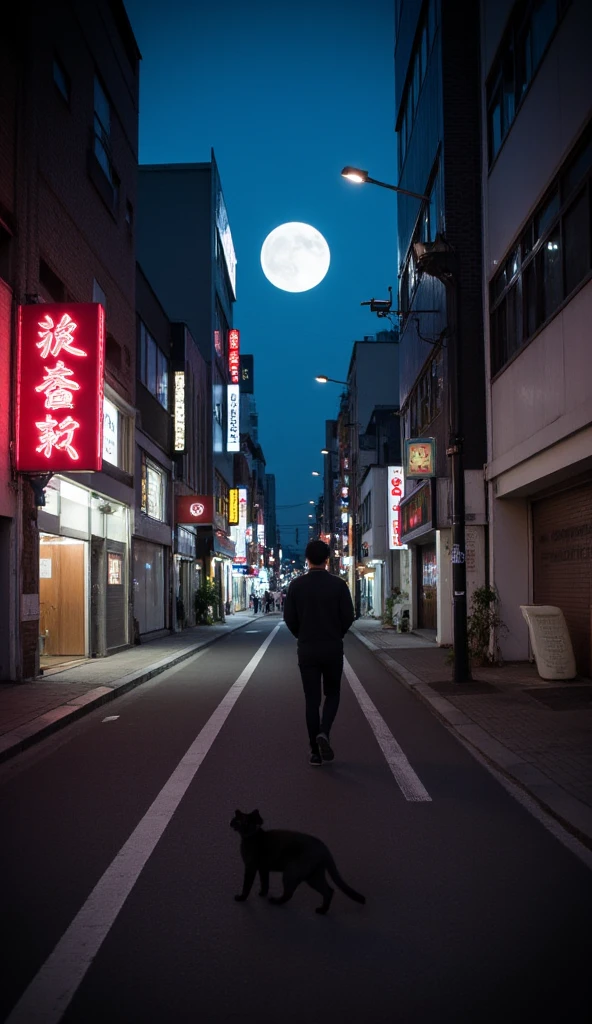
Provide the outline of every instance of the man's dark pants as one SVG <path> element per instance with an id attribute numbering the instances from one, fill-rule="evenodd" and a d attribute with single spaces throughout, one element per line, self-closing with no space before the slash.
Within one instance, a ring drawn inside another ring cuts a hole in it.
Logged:
<path id="1" fill-rule="evenodd" d="M 298 646 L 298 660 L 306 702 L 306 722 L 312 751 L 317 751 L 317 735 L 322 731 L 328 738 L 338 709 L 340 697 L 340 686 L 343 667 L 343 647 L 341 643 L 317 643 Z M 321 716 L 320 709 L 322 692 L 325 698 Z"/>

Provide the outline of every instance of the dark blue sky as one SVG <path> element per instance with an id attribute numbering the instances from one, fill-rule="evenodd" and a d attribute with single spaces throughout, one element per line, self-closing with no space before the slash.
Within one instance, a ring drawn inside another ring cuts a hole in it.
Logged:
<path id="1" fill-rule="evenodd" d="M 316 499 L 321 489 L 311 470 L 322 470 L 325 419 L 335 417 L 340 387 L 313 381 L 317 372 L 345 380 L 353 342 L 390 325 L 359 305 L 372 297 L 387 297 L 387 285 L 397 286 L 395 194 L 371 185 L 356 186 L 339 177 L 346 163 L 367 169 L 376 178 L 396 183 L 396 150 L 394 129 L 393 0 L 301 0 L 297 5 L 268 0 L 126 0 L 126 7 L 142 54 L 140 106 L 140 159 L 141 163 L 207 161 L 213 146 L 218 163 L 238 262 L 234 324 L 241 329 L 241 349 L 253 353 L 260 436 L 268 471 L 276 474 L 278 506 Z M 285 221 L 307 221 L 324 234 L 331 251 L 331 267 L 323 282 L 311 291 L 295 294 L 277 290 L 264 278 L 259 251 L 268 232 Z M 284 544 L 293 542 L 294 532 L 287 524 L 307 523 L 308 507 L 277 511 Z"/>

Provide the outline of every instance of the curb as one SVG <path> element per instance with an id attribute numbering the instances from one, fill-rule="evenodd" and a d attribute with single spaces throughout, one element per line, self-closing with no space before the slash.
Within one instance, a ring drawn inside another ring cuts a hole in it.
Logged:
<path id="1" fill-rule="evenodd" d="M 202 650 L 248 625 L 248 621 L 231 629 L 227 632 L 216 635 L 178 653 L 155 662 L 149 667 L 122 677 L 115 686 L 100 686 L 57 707 L 28 723 L 0 737 L 0 763 L 4 762 L 67 725 L 77 720 L 87 713 L 113 700 L 146 681 L 183 662 Z"/>
<path id="2" fill-rule="evenodd" d="M 387 671 L 410 691 L 418 694 L 420 698 L 450 730 L 454 732 L 464 745 L 477 751 L 482 758 L 510 781 L 531 797 L 539 806 L 587 848 L 592 850 L 592 810 L 565 791 L 539 769 L 506 747 L 463 712 L 433 690 L 429 685 L 391 658 L 354 628 L 351 632 L 364 646 L 368 648 Z"/>

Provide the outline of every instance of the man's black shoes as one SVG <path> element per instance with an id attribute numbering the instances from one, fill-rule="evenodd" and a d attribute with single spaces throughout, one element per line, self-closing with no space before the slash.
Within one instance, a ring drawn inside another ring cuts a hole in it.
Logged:
<path id="1" fill-rule="evenodd" d="M 323 733 L 320 733 L 316 738 L 321 757 L 323 762 L 330 762 L 334 760 L 334 753 L 331 747 L 327 736 Z"/>
<path id="2" fill-rule="evenodd" d="M 318 752 L 312 751 L 310 755 L 309 764 L 312 766 L 321 766 L 323 762 L 321 757 Z"/>

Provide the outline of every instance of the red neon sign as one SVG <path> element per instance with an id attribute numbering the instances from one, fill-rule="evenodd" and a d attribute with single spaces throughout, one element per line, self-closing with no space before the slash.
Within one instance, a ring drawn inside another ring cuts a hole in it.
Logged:
<path id="1" fill-rule="evenodd" d="M 228 333 L 228 359 L 230 382 L 234 384 L 239 384 L 240 354 L 240 333 L 238 329 L 231 329 Z"/>
<path id="2" fill-rule="evenodd" d="M 20 305 L 18 327 L 17 409 L 16 440 L 16 469 L 22 472 L 96 471 L 102 469 L 102 442 L 105 328 L 103 307 L 98 304 L 69 304 Z"/>

